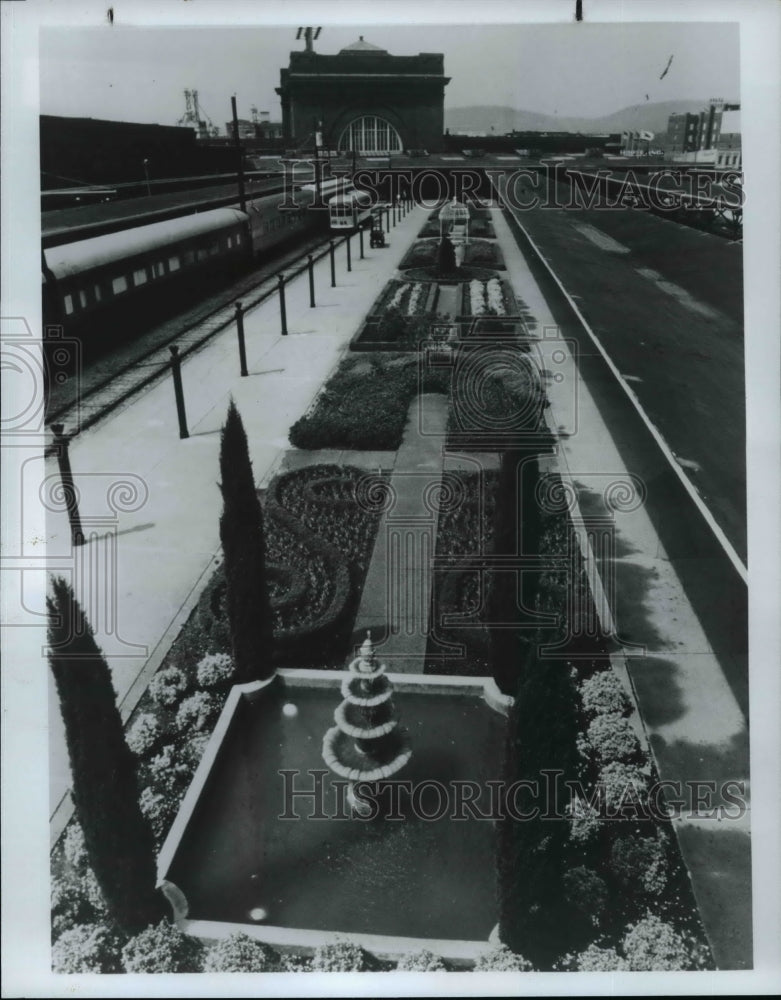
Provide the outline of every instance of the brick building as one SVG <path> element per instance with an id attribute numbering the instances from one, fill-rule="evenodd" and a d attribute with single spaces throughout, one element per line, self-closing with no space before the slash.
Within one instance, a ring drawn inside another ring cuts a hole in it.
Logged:
<path id="1" fill-rule="evenodd" d="M 444 58 L 443 54 L 421 53 L 415 56 L 395 56 L 361 38 L 334 56 L 315 53 L 308 37 L 306 50 L 291 52 L 289 66 L 280 70 L 280 86 L 276 91 L 281 100 L 284 135 L 290 143 L 300 148 L 313 148 L 319 132 L 326 148 L 370 156 L 398 152 L 408 149 L 425 149 L 431 152 L 442 151 L 444 129 L 444 89 L 450 79 L 444 75 Z"/>
<path id="2" fill-rule="evenodd" d="M 668 119 L 667 134 L 667 147 L 669 152 L 676 153 L 690 152 L 698 149 L 700 126 L 700 115 L 691 113 L 672 114 Z"/>
<path id="3" fill-rule="evenodd" d="M 718 166 L 739 166 L 741 161 L 740 104 L 727 104 L 721 99 L 712 99 L 704 109 L 698 113 L 673 114 L 668 120 L 667 151 L 674 160 L 684 162 L 711 162 Z"/>

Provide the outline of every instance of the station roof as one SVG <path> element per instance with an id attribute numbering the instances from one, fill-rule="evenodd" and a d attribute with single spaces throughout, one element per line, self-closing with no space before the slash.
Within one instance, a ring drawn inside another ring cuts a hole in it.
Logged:
<path id="1" fill-rule="evenodd" d="M 362 53 L 374 53 L 384 55 L 389 55 L 388 51 L 370 43 L 365 41 L 361 34 L 359 40 L 344 48 L 339 53 L 340 55 L 359 52 Z"/>

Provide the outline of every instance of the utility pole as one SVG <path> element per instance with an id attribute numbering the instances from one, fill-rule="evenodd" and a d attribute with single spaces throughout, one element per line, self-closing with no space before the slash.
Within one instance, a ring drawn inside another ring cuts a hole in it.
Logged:
<path id="1" fill-rule="evenodd" d="M 235 94 L 231 97 L 234 137 L 234 143 L 236 148 L 237 162 L 237 174 L 240 208 L 242 212 L 246 212 L 246 206 L 244 176 L 243 154 L 239 134 L 236 99 Z"/>

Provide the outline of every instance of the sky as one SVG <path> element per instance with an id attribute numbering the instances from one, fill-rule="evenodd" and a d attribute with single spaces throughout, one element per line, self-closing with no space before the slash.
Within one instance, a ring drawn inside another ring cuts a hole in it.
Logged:
<path id="1" fill-rule="evenodd" d="M 361 36 L 398 56 L 427 51 L 445 53 L 445 73 L 452 78 L 445 91 L 445 109 L 473 105 L 498 105 L 563 116 L 597 117 L 643 101 L 702 100 L 712 97 L 739 100 L 739 34 L 737 25 L 726 23 L 434 25 L 356 24 L 348 26 L 324 24 L 314 50 L 332 55 Z M 104 26 L 96 27 L 44 27 L 40 34 L 40 112 L 49 114 L 175 125 L 184 112 L 184 89 L 197 89 L 202 108 L 222 133 L 230 115 L 230 97 L 236 94 L 239 118 L 249 118 L 252 104 L 279 121 L 279 70 L 288 64 L 290 50 L 303 49 L 303 41 L 295 41 L 295 26 L 204 27 Z M 674 61 L 664 79 L 659 79 L 671 55 Z"/>

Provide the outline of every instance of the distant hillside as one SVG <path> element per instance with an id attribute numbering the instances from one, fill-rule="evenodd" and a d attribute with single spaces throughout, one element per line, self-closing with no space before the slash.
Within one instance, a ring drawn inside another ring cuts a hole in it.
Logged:
<path id="1" fill-rule="evenodd" d="M 491 125 L 498 136 L 513 130 L 524 131 L 563 131 L 596 133 L 646 129 L 658 134 L 666 131 L 668 118 L 671 114 L 689 111 L 699 111 L 707 102 L 701 99 L 685 100 L 638 104 L 621 109 L 609 115 L 593 118 L 556 116 L 502 106 L 477 106 L 445 109 L 445 127 L 452 132 L 466 131 L 491 133 Z"/>

